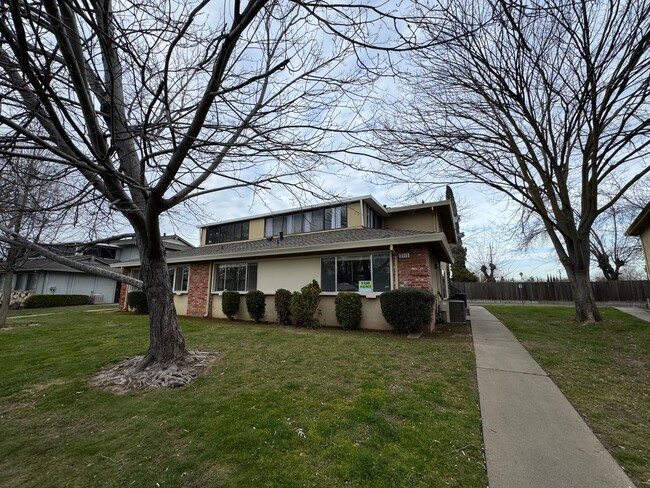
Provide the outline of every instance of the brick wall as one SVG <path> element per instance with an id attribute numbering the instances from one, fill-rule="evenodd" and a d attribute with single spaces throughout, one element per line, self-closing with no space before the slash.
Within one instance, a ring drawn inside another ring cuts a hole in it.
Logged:
<path id="1" fill-rule="evenodd" d="M 426 289 L 432 291 L 432 264 L 428 245 L 415 245 L 395 246 L 395 252 L 397 253 L 398 283 L 398 288 L 408 287 Z M 399 257 L 400 254 L 408 254 L 410 257 Z"/>
<path id="2" fill-rule="evenodd" d="M 210 269 L 211 263 L 207 262 L 200 262 L 198 263 L 192 263 L 190 266 L 188 290 L 187 315 L 192 316 L 203 316 L 206 312 L 207 302 L 208 298 Z"/>

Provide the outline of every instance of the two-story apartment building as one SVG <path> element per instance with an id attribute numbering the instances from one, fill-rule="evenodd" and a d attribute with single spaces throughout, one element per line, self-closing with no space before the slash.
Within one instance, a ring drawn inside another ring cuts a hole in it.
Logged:
<path id="1" fill-rule="evenodd" d="M 168 258 L 177 311 L 180 315 L 222 317 L 221 296 L 224 290 L 240 291 L 242 299 L 238 318 L 249 319 L 243 297 L 249 290 L 261 290 L 267 295 L 266 320 L 275 322 L 274 292 L 281 287 L 295 292 L 316 278 L 322 289 L 320 323 L 335 326 L 334 299 L 338 291 L 356 291 L 363 295 L 363 311 L 362 328 L 389 329 L 381 314 L 378 296 L 385 291 L 402 287 L 416 287 L 430 290 L 444 298 L 447 294 L 448 263 L 452 261 L 450 245 L 457 242 L 455 217 L 449 200 L 395 208 L 386 208 L 369 195 L 320 205 L 304 207 L 201 226 L 200 246 L 175 253 Z M 137 275 L 139 262 L 121 263 L 126 271 Z"/>

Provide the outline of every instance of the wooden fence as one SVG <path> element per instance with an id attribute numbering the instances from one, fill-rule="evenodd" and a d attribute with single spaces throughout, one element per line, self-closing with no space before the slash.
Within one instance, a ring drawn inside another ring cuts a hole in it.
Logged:
<path id="1" fill-rule="evenodd" d="M 471 283 L 453 282 L 451 294 L 455 292 L 466 294 L 469 301 L 496 301 L 515 302 L 519 301 L 532 302 L 544 301 L 553 302 L 573 302 L 573 295 L 568 282 L 507 282 L 485 283 L 481 282 Z M 642 281 L 626 281 L 592 282 L 592 288 L 596 301 L 605 302 L 645 302 L 650 296 L 650 281 L 644 280 Z"/>

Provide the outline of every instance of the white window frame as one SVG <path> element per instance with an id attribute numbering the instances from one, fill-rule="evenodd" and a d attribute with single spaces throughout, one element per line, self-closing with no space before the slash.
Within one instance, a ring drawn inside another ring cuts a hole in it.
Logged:
<path id="1" fill-rule="evenodd" d="M 212 294 L 220 294 L 226 291 L 236 291 L 240 293 L 246 293 L 250 291 L 249 274 L 249 267 L 253 264 L 256 268 L 256 283 L 257 281 L 257 275 L 259 268 L 258 262 L 253 262 L 213 263 L 213 273 L 212 282 L 210 285 Z M 239 267 L 243 265 L 245 269 L 244 290 L 225 290 L 227 289 L 219 290 L 218 287 L 218 275 L 219 267 Z"/>
<path id="2" fill-rule="evenodd" d="M 334 283 L 336 288 L 338 288 L 338 260 L 342 258 L 351 258 L 355 257 L 362 258 L 369 258 L 370 262 L 371 280 L 373 284 L 373 291 L 368 293 L 379 294 L 384 291 L 374 291 L 374 275 L 373 256 L 380 255 L 387 255 L 389 262 L 389 282 L 390 290 L 394 290 L 393 275 L 393 259 L 390 251 L 386 251 L 384 252 L 358 253 L 347 253 L 344 255 L 330 255 L 321 257 L 321 274 L 322 272 L 322 260 L 334 258 Z M 341 293 L 338 289 L 325 291 L 322 292 L 332 294 Z M 322 273 L 320 279 L 322 285 Z"/>
<path id="3" fill-rule="evenodd" d="M 175 266 L 169 268 L 172 287 L 173 292 L 178 294 L 187 293 L 189 288 L 190 269 L 189 265 L 181 265 Z M 182 277 L 186 268 L 187 270 L 187 280 L 183 288 L 183 281 Z M 180 281 L 180 285 L 181 286 L 177 287 L 177 278 L 179 271 L 181 276 Z"/>

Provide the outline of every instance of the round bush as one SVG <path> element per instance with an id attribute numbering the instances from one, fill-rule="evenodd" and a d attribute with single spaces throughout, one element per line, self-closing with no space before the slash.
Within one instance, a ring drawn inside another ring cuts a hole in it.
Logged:
<path id="1" fill-rule="evenodd" d="M 227 316 L 229 320 L 233 320 L 235 316 L 239 310 L 240 302 L 240 296 L 238 292 L 234 291 L 224 291 L 222 295 L 222 309 L 223 313 Z"/>
<path id="2" fill-rule="evenodd" d="M 127 306 L 129 310 L 133 310 L 137 313 L 149 314 L 149 308 L 148 303 L 145 292 L 138 290 L 128 292 L 127 297 Z"/>
<path id="3" fill-rule="evenodd" d="M 278 323 L 281 325 L 287 325 L 291 324 L 291 305 L 292 295 L 290 291 L 282 288 L 275 291 L 275 311 L 276 309 Z"/>
<path id="4" fill-rule="evenodd" d="M 265 313 L 265 309 L 266 305 L 264 293 L 261 291 L 257 290 L 248 292 L 246 296 L 246 304 L 247 310 L 249 314 L 256 322 L 260 322 Z"/>
<path id="5" fill-rule="evenodd" d="M 362 300 L 360 294 L 353 292 L 339 292 L 335 299 L 335 311 L 337 320 L 344 329 L 355 329 L 359 327 L 362 316 Z"/>
<path id="6" fill-rule="evenodd" d="M 399 332 L 408 332 L 419 330 L 424 326 L 431 323 L 435 298 L 431 292 L 424 290 L 412 288 L 401 288 L 382 293 L 380 296 L 380 302 L 382 314 L 388 323 Z"/>

